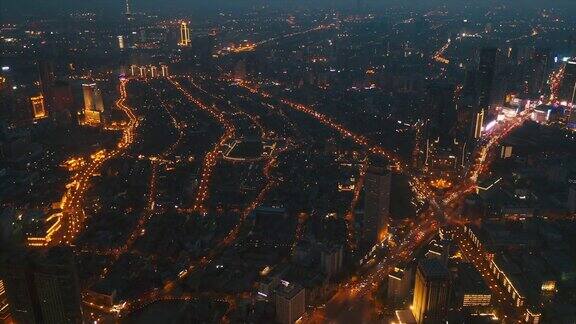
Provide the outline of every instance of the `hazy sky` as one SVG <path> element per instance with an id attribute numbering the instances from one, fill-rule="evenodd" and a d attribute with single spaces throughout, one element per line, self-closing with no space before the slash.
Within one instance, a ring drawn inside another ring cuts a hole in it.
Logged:
<path id="1" fill-rule="evenodd" d="M 406 6 L 425 7 L 442 4 L 453 5 L 460 5 L 464 3 L 489 6 L 498 3 L 505 3 L 510 7 L 516 9 L 523 6 L 552 7 L 566 8 L 571 7 L 576 10 L 576 0 L 402 0 L 275 0 L 129 0 L 135 11 L 143 11 L 161 14 L 182 14 L 186 15 L 223 10 L 237 10 L 266 5 L 274 7 L 290 6 L 341 7 L 355 7 L 358 1 L 363 2 L 370 7 L 379 7 L 391 4 L 402 3 Z M 17 17 L 34 15 L 43 16 L 65 13 L 82 10 L 88 10 L 103 14 L 115 14 L 122 12 L 125 0 L 0 0 L 0 21 L 9 21 Z"/>

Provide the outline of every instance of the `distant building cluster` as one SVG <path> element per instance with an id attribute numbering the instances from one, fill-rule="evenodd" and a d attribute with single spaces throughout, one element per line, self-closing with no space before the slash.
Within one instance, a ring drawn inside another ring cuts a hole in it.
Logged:
<path id="1" fill-rule="evenodd" d="M 135 65 L 130 65 L 130 75 L 133 77 L 148 79 L 147 78 L 170 77 L 168 66 L 163 64 L 158 65 L 160 66 L 152 65 L 141 65 L 143 66 Z"/>

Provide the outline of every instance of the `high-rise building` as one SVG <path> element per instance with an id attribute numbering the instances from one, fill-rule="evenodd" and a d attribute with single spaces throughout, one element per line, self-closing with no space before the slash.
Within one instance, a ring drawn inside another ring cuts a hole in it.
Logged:
<path id="1" fill-rule="evenodd" d="M 45 102 L 44 97 L 43 95 L 39 95 L 30 98 L 32 106 L 32 113 L 33 117 L 35 120 L 47 117 L 47 112 L 45 106 Z"/>
<path id="2" fill-rule="evenodd" d="M 150 65 L 151 77 L 154 78 L 158 76 L 157 67 L 152 65 L 151 67 Z"/>
<path id="3" fill-rule="evenodd" d="M 500 156 L 500 158 L 505 159 L 512 157 L 513 147 L 514 146 L 508 145 L 501 145 Z"/>
<path id="4" fill-rule="evenodd" d="M 496 71 L 497 56 L 498 50 L 497 48 L 482 48 L 480 52 L 480 59 L 478 69 L 478 74 L 477 83 L 478 87 L 477 91 L 478 97 L 478 104 L 481 109 L 486 109 L 490 106 L 491 102 L 491 96 L 493 88 L 494 79 Z"/>
<path id="5" fill-rule="evenodd" d="M 297 284 L 282 281 L 278 287 L 276 293 L 276 319 L 278 323 L 285 324 L 292 324 L 301 318 L 305 311 L 305 289 Z"/>
<path id="6" fill-rule="evenodd" d="M 427 89 L 427 96 L 429 105 L 426 114 L 426 119 L 428 120 L 427 131 L 428 135 L 427 138 L 431 140 L 439 139 L 439 144 L 444 145 L 453 143 L 454 130 L 456 126 L 457 116 L 455 98 L 455 86 L 451 84 L 436 83 L 431 85 Z"/>
<path id="7" fill-rule="evenodd" d="M 38 64 L 39 74 L 39 78 L 41 93 L 45 100 L 45 104 L 48 110 L 52 108 L 52 91 L 55 80 L 54 68 L 52 62 L 45 60 L 41 60 Z"/>
<path id="8" fill-rule="evenodd" d="M 83 123 L 89 125 L 94 125 L 92 126 L 100 125 L 103 121 L 103 115 L 104 109 L 103 100 L 100 91 L 95 82 L 88 84 L 83 84 L 84 107 L 83 114 L 84 118 Z"/>
<path id="9" fill-rule="evenodd" d="M 472 265 L 468 263 L 462 263 L 458 265 L 457 277 L 455 279 L 455 290 L 456 304 L 460 307 L 481 307 L 490 305 L 491 301 L 491 294 L 489 289 L 478 270 Z"/>
<path id="10" fill-rule="evenodd" d="M 390 206 L 391 178 L 391 172 L 385 167 L 371 165 L 368 169 L 365 178 L 364 220 L 361 235 L 364 242 L 371 244 L 381 241 L 387 233 L 388 222 Z"/>
<path id="11" fill-rule="evenodd" d="M 528 76 L 526 80 L 528 87 L 528 93 L 531 95 L 537 95 L 541 93 L 545 86 L 545 83 L 547 79 L 547 75 L 549 71 L 550 61 L 550 49 L 546 48 L 542 48 L 538 47 L 535 51 L 531 60 L 530 68 Z"/>
<path id="12" fill-rule="evenodd" d="M 484 120 L 484 108 L 479 111 L 474 113 L 472 123 L 472 127 L 471 131 L 473 139 L 477 139 L 481 137 L 483 128 Z"/>
<path id="13" fill-rule="evenodd" d="M 9 305 L 3 280 L 1 278 L 0 281 L 0 321 L 5 321 L 10 315 Z"/>
<path id="14" fill-rule="evenodd" d="M 246 63 L 244 59 L 240 60 L 239 60 L 234 67 L 233 74 L 234 79 L 241 80 L 242 80 L 246 78 Z"/>
<path id="15" fill-rule="evenodd" d="M 141 66 L 139 69 L 140 77 L 145 78 L 147 77 L 147 70 L 145 66 Z"/>
<path id="16" fill-rule="evenodd" d="M 123 35 L 119 35 L 118 37 L 117 35 L 118 41 L 118 46 L 120 50 L 123 50 L 125 46 L 124 40 L 124 36 Z"/>
<path id="17" fill-rule="evenodd" d="M 168 77 L 169 75 L 168 66 L 166 65 L 161 65 L 161 73 L 162 77 Z"/>
<path id="18" fill-rule="evenodd" d="M 54 111 L 56 112 L 70 114 L 74 106 L 74 102 L 73 98 L 72 89 L 69 83 L 64 81 L 56 81 L 54 85 L 53 93 L 53 97 Z"/>
<path id="19" fill-rule="evenodd" d="M 576 212 L 576 185 L 572 185 L 571 187 L 570 185 L 568 192 L 567 205 L 567 209 L 570 214 L 575 214 Z"/>
<path id="20" fill-rule="evenodd" d="M 449 273 L 446 267 L 437 259 L 424 259 L 418 265 L 415 278 L 414 294 L 412 307 L 412 311 L 418 324 L 440 323 L 444 323 L 446 319 L 448 307 L 448 301 L 450 289 Z"/>
<path id="21" fill-rule="evenodd" d="M 321 267 L 323 272 L 329 277 L 339 274 L 342 269 L 343 261 L 343 250 L 342 246 L 336 245 L 331 245 L 327 246 L 323 246 L 321 250 Z"/>
<path id="22" fill-rule="evenodd" d="M 104 111 L 104 107 L 102 98 L 101 93 L 96 83 L 91 83 L 87 84 L 82 84 L 83 89 L 84 105 L 84 110 L 89 110 L 102 112 Z"/>
<path id="23" fill-rule="evenodd" d="M 573 103 L 576 99 L 576 61 L 568 61 L 565 66 L 563 75 L 558 94 L 558 99 L 561 101 L 565 101 L 569 103 Z"/>
<path id="24" fill-rule="evenodd" d="M 410 290 L 412 277 L 411 273 L 410 268 L 404 268 L 396 267 L 388 274 L 387 290 L 387 294 L 386 298 L 388 302 L 395 306 L 400 306 L 408 296 L 409 290 Z"/>
<path id="25" fill-rule="evenodd" d="M 190 30 L 187 22 L 183 21 L 180 24 L 180 41 L 178 45 L 185 47 L 186 47 L 190 46 L 191 42 L 190 35 Z"/>
<path id="26" fill-rule="evenodd" d="M 59 247 L 48 251 L 24 253 L 20 251 L 2 261 L 2 275 L 4 280 L 9 307 L 14 320 L 19 323 L 82 323 L 82 316 L 80 290 L 74 262 L 73 252 L 69 248 Z"/>

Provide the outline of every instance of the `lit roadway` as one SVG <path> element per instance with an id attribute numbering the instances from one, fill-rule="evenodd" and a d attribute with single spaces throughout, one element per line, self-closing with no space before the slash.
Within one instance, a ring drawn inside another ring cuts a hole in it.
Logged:
<path id="1" fill-rule="evenodd" d="M 273 37 L 254 43 L 250 43 L 238 45 L 227 46 L 218 51 L 219 54 L 234 53 L 239 53 L 253 51 L 257 48 L 268 43 L 283 39 L 294 37 L 299 35 L 303 35 L 311 32 L 330 29 L 336 27 L 336 24 L 332 23 L 333 24 L 322 24 L 312 28 L 297 32 L 293 32 L 279 36 Z"/>
<path id="2" fill-rule="evenodd" d="M 205 104 L 198 99 L 194 97 L 173 78 L 169 78 L 170 83 L 176 87 L 189 101 L 218 121 L 224 129 L 224 132 L 217 143 L 214 146 L 206 155 L 204 159 L 201 174 L 201 179 L 197 191 L 195 200 L 192 208 L 183 211 L 199 212 L 204 215 L 207 211 L 205 204 L 208 198 L 210 181 L 219 156 L 225 144 L 235 136 L 236 129 L 233 123 L 226 116 L 226 115 L 215 107 L 211 107 Z"/>
<path id="3" fill-rule="evenodd" d="M 326 304 L 311 311 L 304 318 L 304 322 L 319 323 L 333 320 L 338 323 L 342 322 L 363 320 L 369 322 L 375 320 L 375 315 L 372 294 L 387 276 L 392 267 L 405 260 L 411 258 L 414 251 L 435 234 L 440 222 L 459 223 L 456 216 L 459 205 L 465 196 L 474 187 L 479 174 L 486 170 L 492 161 L 491 156 L 497 143 L 514 129 L 523 124 L 530 114 L 526 112 L 517 118 L 497 126 L 487 134 L 489 138 L 485 138 L 474 155 L 478 155 L 469 172 L 470 178 L 450 193 L 441 204 L 436 201 L 436 194 L 420 178 L 412 173 L 396 154 L 370 142 L 365 136 L 356 134 L 326 115 L 316 111 L 311 107 L 283 98 L 276 98 L 283 104 L 295 110 L 305 113 L 322 124 L 338 132 L 341 136 L 352 140 L 372 153 L 388 159 L 397 170 L 410 176 L 409 184 L 418 199 L 422 201 L 426 200 L 430 202 L 431 210 L 419 218 L 418 223 L 413 227 L 403 243 L 391 250 L 388 258 L 383 259 L 375 265 L 370 266 L 366 273 L 362 273 L 359 280 L 353 279 L 341 285 L 337 292 Z M 230 80 L 253 93 L 258 94 L 265 98 L 273 98 L 270 94 L 245 81 Z"/>
<path id="4" fill-rule="evenodd" d="M 93 154 L 89 163 L 83 169 L 72 176 L 72 183 L 62 199 L 63 212 L 61 218 L 61 228 L 53 234 L 52 241 L 48 244 L 57 244 L 62 243 L 71 244 L 76 237 L 83 229 L 85 225 L 85 213 L 82 204 L 87 190 L 90 186 L 90 181 L 94 174 L 98 172 L 102 165 L 109 160 L 122 154 L 134 142 L 134 131 L 138 124 L 138 120 L 130 108 L 126 103 L 127 98 L 126 85 L 129 80 L 123 79 L 120 82 L 120 97 L 116 102 L 116 106 L 124 112 L 129 119 L 128 124 L 123 130 L 122 137 L 115 149 L 108 151 L 102 150 Z"/>
<path id="5" fill-rule="evenodd" d="M 90 306 L 109 312 L 116 312 L 124 316 L 140 309 L 154 302 L 162 300 L 186 300 L 190 299 L 189 295 L 174 295 L 173 290 L 192 273 L 197 269 L 206 266 L 219 256 L 223 250 L 229 246 L 238 239 L 246 219 L 264 200 L 268 193 L 279 184 L 280 180 L 273 177 L 272 170 L 275 166 L 277 162 L 275 158 L 270 158 L 264 167 L 263 173 L 267 180 L 266 184 L 260 191 L 257 196 L 242 212 L 237 223 L 213 248 L 208 251 L 206 255 L 190 264 L 186 268 L 181 269 L 177 277 L 172 280 L 167 281 L 162 288 L 153 289 L 142 294 L 139 297 L 121 304 L 108 308 L 92 304 Z M 223 143 L 232 137 L 235 131 L 234 125 L 228 120 L 222 112 L 214 107 L 209 107 L 193 96 L 178 83 L 173 79 L 168 79 L 189 101 L 208 113 L 222 124 L 225 129 L 225 133 L 212 151 L 213 157 L 206 157 L 213 160 L 213 163 L 205 164 L 203 168 L 205 174 L 213 171 L 206 168 L 214 168 L 216 159 L 221 153 L 220 149 Z M 234 304 L 233 299 L 240 296 L 236 296 L 221 294 L 216 294 L 213 296 L 207 293 L 205 297 L 211 297 L 214 299 L 225 301 L 229 304 L 229 308 L 233 308 Z M 201 212 L 206 209 L 204 209 L 193 210 Z M 208 190 L 208 182 L 204 190 Z M 193 299 L 198 296 L 192 295 Z"/>

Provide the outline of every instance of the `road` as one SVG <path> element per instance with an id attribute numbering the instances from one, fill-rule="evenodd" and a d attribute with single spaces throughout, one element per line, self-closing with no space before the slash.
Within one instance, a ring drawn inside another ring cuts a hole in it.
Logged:
<path id="1" fill-rule="evenodd" d="M 59 218 L 55 221 L 58 226 L 50 228 L 45 237 L 40 238 L 28 237 L 28 245 L 33 247 L 38 246 L 49 246 L 61 244 L 72 244 L 77 235 L 83 230 L 85 225 L 84 198 L 87 191 L 90 187 L 91 180 L 95 174 L 97 174 L 104 163 L 124 153 L 129 146 L 134 142 L 134 132 L 138 125 L 138 120 L 131 108 L 126 104 L 128 96 L 126 86 L 129 81 L 128 79 L 121 79 L 119 87 L 120 97 L 115 103 L 117 107 L 125 113 L 128 119 L 128 124 L 123 129 L 122 136 L 115 149 L 107 150 L 100 150 L 91 155 L 90 161 L 79 171 L 72 175 L 67 190 L 61 200 L 60 205 L 62 212 L 54 215 Z"/>

